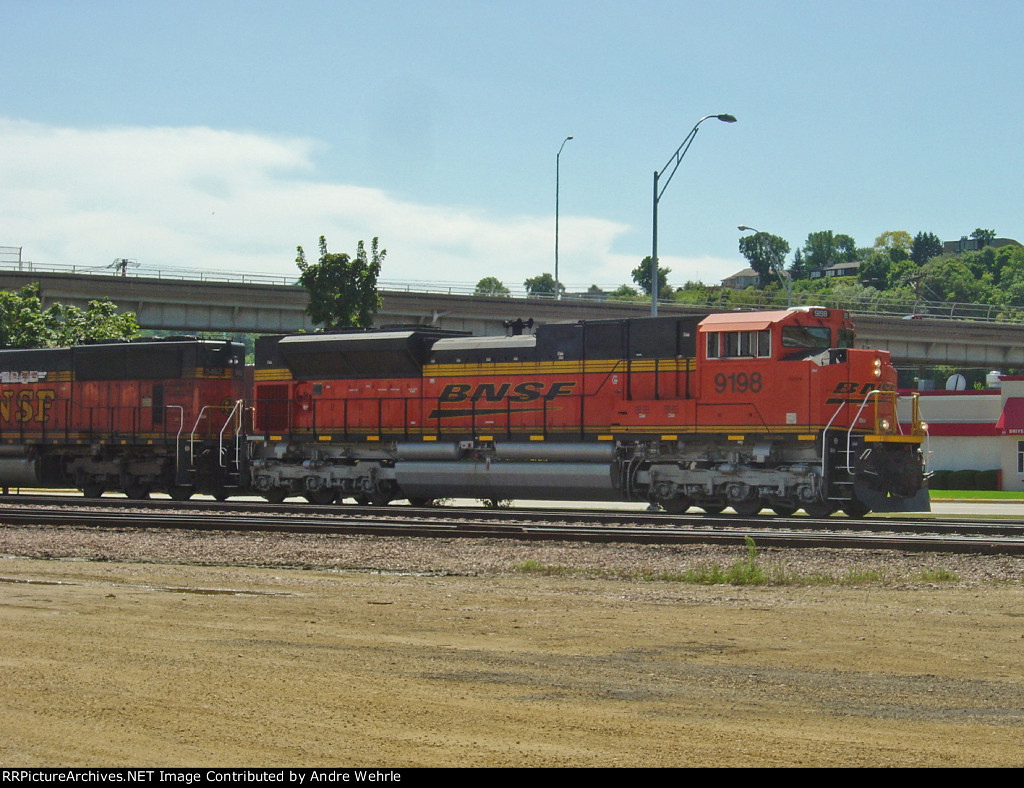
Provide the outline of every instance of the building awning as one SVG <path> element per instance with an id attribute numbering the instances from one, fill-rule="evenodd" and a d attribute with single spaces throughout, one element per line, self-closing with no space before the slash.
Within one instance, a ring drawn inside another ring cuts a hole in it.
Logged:
<path id="1" fill-rule="evenodd" d="M 1024 435 L 1024 397 L 1008 397 L 1005 402 L 996 424 L 996 433 L 1003 435 Z"/>

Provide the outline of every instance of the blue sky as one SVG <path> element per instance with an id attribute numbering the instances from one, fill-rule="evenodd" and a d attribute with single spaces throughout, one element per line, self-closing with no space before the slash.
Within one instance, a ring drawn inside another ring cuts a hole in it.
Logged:
<path id="1" fill-rule="evenodd" d="M 317 2 L 0 0 L 0 245 L 21 246 L 33 262 L 100 266 L 125 256 L 143 264 L 292 275 L 297 243 L 313 252 L 322 233 L 333 251 L 354 251 L 357 240 L 379 236 L 389 253 L 381 279 L 472 283 L 492 275 L 512 286 L 553 268 L 556 152 L 569 134 L 561 159 L 560 276 L 569 287 L 629 282 L 629 271 L 651 250 L 651 180 L 701 116 L 731 112 L 737 124 L 706 121 L 659 204 L 659 254 L 675 285 L 696 278 L 712 284 L 746 265 L 737 248 L 739 223 L 781 235 L 796 249 L 810 232 L 827 229 L 850 234 L 864 247 L 885 230 L 930 231 L 949 241 L 982 226 L 1023 241 L 1024 151 L 1021 144 L 1024 1 L 654 2 L 491 0 Z"/>

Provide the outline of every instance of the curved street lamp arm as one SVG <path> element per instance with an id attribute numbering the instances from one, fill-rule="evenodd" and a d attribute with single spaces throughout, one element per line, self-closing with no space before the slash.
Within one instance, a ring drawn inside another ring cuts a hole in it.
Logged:
<path id="1" fill-rule="evenodd" d="M 659 180 L 667 168 L 675 162 L 671 170 L 657 194 L 658 201 L 670 182 L 682 160 L 692 143 L 699 129 L 700 124 L 709 119 L 714 118 L 731 123 L 737 121 L 734 116 L 727 114 L 717 114 L 701 117 L 674 153 L 668 160 L 662 169 L 656 174 Z"/>

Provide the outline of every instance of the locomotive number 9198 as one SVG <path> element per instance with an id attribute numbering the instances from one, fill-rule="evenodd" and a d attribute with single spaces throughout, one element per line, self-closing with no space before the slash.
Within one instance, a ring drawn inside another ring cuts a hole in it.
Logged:
<path id="1" fill-rule="evenodd" d="M 720 394 L 728 391 L 732 393 L 757 393 L 761 391 L 762 385 L 762 380 L 760 372 L 754 372 L 749 374 L 742 372 L 727 374 L 721 373 L 716 374 L 714 380 L 716 392 Z"/>

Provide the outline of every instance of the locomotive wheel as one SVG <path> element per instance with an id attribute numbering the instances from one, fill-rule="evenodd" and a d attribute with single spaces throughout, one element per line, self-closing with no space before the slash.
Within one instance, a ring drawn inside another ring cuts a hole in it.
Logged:
<path id="1" fill-rule="evenodd" d="M 327 505 L 332 503 L 336 500 L 337 494 L 336 490 L 331 489 L 308 492 L 304 493 L 304 498 L 310 503 L 316 505 Z"/>
<path id="2" fill-rule="evenodd" d="M 358 494 L 353 496 L 355 501 L 356 505 L 363 506 L 367 506 L 371 504 L 370 497 L 365 494 Z"/>
<path id="3" fill-rule="evenodd" d="M 214 499 L 219 502 L 226 501 L 229 497 L 229 492 L 222 490 L 218 490 L 213 493 Z"/>
<path id="4" fill-rule="evenodd" d="M 88 484 L 83 486 L 82 490 L 84 497 L 94 499 L 100 498 L 104 492 L 104 487 L 99 484 Z"/>
<path id="5" fill-rule="evenodd" d="M 831 516 L 838 508 L 830 502 L 817 502 L 803 505 L 805 511 L 810 517 L 817 518 L 825 518 Z"/>
<path id="6" fill-rule="evenodd" d="M 863 518 L 870 510 L 868 506 L 856 499 L 852 499 L 842 502 L 841 507 L 842 511 L 850 518 L 859 519 Z"/>
<path id="7" fill-rule="evenodd" d="M 380 492 L 375 492 L 369 495 L 369 505 L 376 506 L 385 506 L 389 504 L 392 498 L 389 494 Z"/>
<path id="8" fill-rule="evenodd" d="M 725 504 L 701 504 L 700 507 L 705 513 L 705 514 L 714 516 L 720 514 L 725 508 Z"/>
<path id="9" fill-rule="evenodd" d="M 771 508 L 776 515 L 783 517 L 789 517 L 794 515 L 798 507 L 786 504 L 776 503 L 778 504 L 772 504 Z"/>
<path id="10" fill-rule="evenodd" d="M 434 499 L 420 497 L 408 498 L 410 506 L 418 508 L 425 508 L 433 506 L 434 502 Z"/>
<path id="11" fill-rule="evenodd" d="M 145 500 L 149 498 L 150 494 L 150 490 L 148 486 L 141 484 L 131 484 L 126 487 L 124 491 L 127 497 L 131 500 Z"/>
<path id="12" fill-rule="evenodd" d="M 734 511 L 741 517 L 752 517 L 757 515 L 763 507 L 760 499 L 752 501 L 744 501 L 731 504 Z"/>
<path id="13" fill-rule="evenodd" d="M 167 492 L 173 501 L 185 501 L 190 499 L 194 493 L 194 488 L 187 486 L 174 486 Z"/>
<path id="14" fill-rule="evenodd" d="M 691 506 L 691 500 L 685 496 L 657 501 L 667 513 L 673 515 L 678 515 L 685 514 Z"/>
<path id="15" fill-rule="evenodd" d="M 281 488 L 273 488 L 262 493 L 262 497 L 269 503 L 274 504 L 279 504 L 283 502 L 287 494 L 285 490 Z"/>

